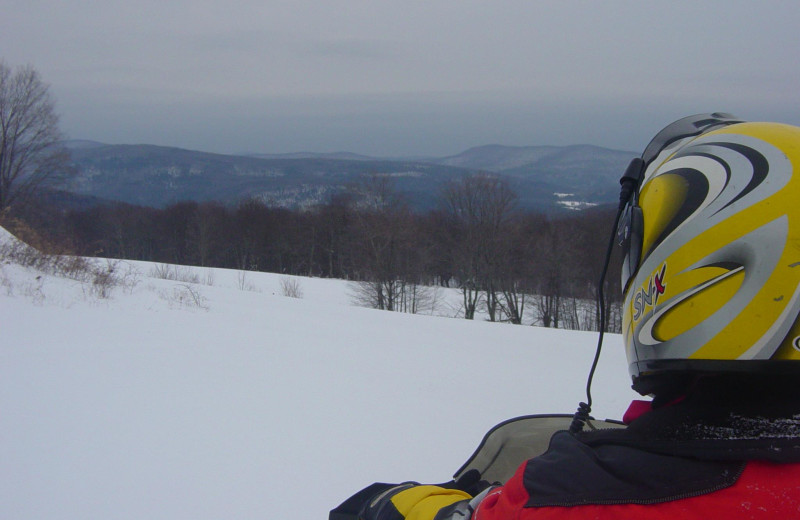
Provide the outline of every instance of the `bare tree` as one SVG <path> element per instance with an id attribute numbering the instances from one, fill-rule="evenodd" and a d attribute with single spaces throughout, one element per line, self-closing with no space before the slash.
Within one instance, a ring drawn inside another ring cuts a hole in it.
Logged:
<path id="1" fill-rule="evenodd" d="M 63 139 L 58 127 L 59 122 L 47 84 L 43 83 L 37 71 L 31 66 L 19 67 L 14 71 L 0 60 L 0 211 L 5 210 L 15 203 L 24 201 L 32 191 L 46 182 L 57 178 L 68 171 L 69 154 L 59 143 Z"/>
<path id="2" fill-rule="evenodd" d="M 419 288 L 424 271 L 424 247 L 419 238 L 418 221 L 403 198 L 398 195 L 388 177 L 373 176 L 364 179 L 362 183 L 354 187 L 356 205 L 353 214 L 354 249 L 357 256 L 356 267 L 359 271 L 360 285 L 355 291 L 355 300 L 361 304 L 384 310 L 403 312 L 417 312 L 427 299 L 426 291 Z"/>
<path id="3" fill-rule="evenodd" d="M 499 316 L 500 307 L 501 279 L 509 268 L 511 245 L 510 234 L 516 209 L 517 195 L 503 178 L 487 174 L 478 174 L 451 182 L 444 188 L 443 197 L 444 208 L 452 222 L 451 247 L 455 269 L 460 285 L 464 302 L 465 319 L 473 319 L 482 291 L 490 321 L 495 321 Z"/>

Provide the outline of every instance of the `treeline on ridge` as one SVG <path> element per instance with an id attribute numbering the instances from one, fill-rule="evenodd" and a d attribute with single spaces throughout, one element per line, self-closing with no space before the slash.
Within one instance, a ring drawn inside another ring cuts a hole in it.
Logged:
<path id="1" fill-rule="evenodd" d="M 486 316 L 488 320 L 597 331 L 599 320 L 594 303 L 614 209 L 594 209 L 558 217 L 518 209 L 514 192 L 501 177 L 477 174 L 451 182 L 442 191 L 438 209 L 424 213 L 413 213 L 386 177 L 370 177 L 347 192 L 333 197 L 326 203 L 303 211 L 271 207 L 257 200 L 246 200 L 233 207 L 211 202 L 179 202 L 161 209 L 117 203 L 51 213 L 28 213 L 24 220 L 70 246 L 70 250 L 78 255 L 344 279 L 357 282 L 359 303 L 386 310 L 417 312 L 427 298 L 429 287 L 459 288 L 463 301 L 458 313 L 462 317 Z M 616 254 L 604 290 L 608 309 L 605 329 L 620 331 L 618 261 Z"/>

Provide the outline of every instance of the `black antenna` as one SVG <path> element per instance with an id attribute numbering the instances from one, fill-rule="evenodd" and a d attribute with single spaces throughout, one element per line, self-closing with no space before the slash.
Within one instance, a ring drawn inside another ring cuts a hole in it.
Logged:
<path id="1" fill-rule="evenodd" d="M 613 249 L 616 232 L 622 213 L 636 189 L 643 173 L 645 164 L 641 158 L 634 158 L 630 163 L 620 181 L 621 186 L 619 204 L 612 228 L 598 285 L 597 298 L 597 303 L 599 322 L 599 332 L 595 355 L 587 380 L 586 389 L 587 402 L 580 402 L 578 408 L 574 415 L 569 431 L 574 434 L 581 431 L 590 416 L 592 403 L 591 388 L 592 383 L 602 349 L 606 317 L 606 309 L 604 291 L 604 285 Z"/>

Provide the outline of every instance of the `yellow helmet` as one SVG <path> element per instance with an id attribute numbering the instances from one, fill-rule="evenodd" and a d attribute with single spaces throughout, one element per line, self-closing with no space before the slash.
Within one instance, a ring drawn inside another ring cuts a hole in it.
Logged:
<path id="1" fill-rule="evenodd" d="M 638 184 L 620 221 L 619 235 L 624 242 L 623 281 L 623 333 L 634 390 L 649 395 L 686 374 L 743 372 L 756 373 L 800 373 L 800 172 L 800 128 L 783 124 L 743 122 L 730 115 L 717 113 L 686 117 L 665 128 L 650 142 L 638 164 Z"/>

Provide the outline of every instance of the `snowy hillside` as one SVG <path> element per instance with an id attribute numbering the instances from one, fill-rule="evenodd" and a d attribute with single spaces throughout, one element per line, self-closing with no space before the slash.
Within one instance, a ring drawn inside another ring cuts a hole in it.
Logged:
<path id="1" fill-rule="evenodd" d="M 596 340 L 595 334 L 377 311 L 351 306 L 346 282 L 302 278 L 289 279 L 303 298 L 284 297 L 287 278 L 277 275 L 176 267 L 171 280 L 162 266 L 139 263 L 98 261 L 97 273 L 110 272 L 112 282 L 58 276 L 5 261 L 0 270 L 0 518 L 17 519 L 325 519 L 329 509 L 371 481 L 444 482 L 466 460 L 490 426 L 513 416 L 534 413 L 572 413 L 583 394 Z M 634 394 L 630 389 L 620 336 L 609 335 L 593 387 L 595 417 L 619 417 Z M 0 242 L 10 239 L 0 228 Z"/>

